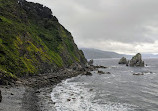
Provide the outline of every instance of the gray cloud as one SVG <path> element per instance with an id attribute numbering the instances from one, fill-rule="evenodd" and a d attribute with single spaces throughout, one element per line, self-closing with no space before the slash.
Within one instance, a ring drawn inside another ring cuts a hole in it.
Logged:
<path id="1" fill-rule="evenodd" d="M 51 8 L 53 12 L 58 18 L 61 24 L 63 24 L 73 35 L 75 40 L 79 47 L 85 47 L 98 48 L 104 50 L 109 50 L 118 52 L 123 53 L 128 53 L 145 52 L 158 53 L 157 40 L 158 42 L 158 1 L 156 0 L 92 0 L 54 0 L 29 0 L 31 1 L 38 2 L 43 4 Z"/>

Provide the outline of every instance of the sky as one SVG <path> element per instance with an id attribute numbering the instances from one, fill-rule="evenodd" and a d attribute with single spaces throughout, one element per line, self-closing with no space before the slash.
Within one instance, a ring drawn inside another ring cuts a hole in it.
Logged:
<path id="1" fill-rule="evenodd" d="M 139 52 L 142 53 L 158 53 L 158 0 L 27 0 L 30 1 L 40 3 L 52 9 L 53 15 L 56 16 L 61 24 L 72 33 L 75 41 L 79 48 L 93 48 L 102 50 L 107 51 L 112 51 L 120 53 L 129 54 L 134 54 Z"/>

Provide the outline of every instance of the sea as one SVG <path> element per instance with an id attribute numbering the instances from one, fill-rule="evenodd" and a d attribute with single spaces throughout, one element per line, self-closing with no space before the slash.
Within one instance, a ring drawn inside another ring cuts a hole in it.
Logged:
<path id="1" fill-rule="evenodd" d="M 110 72 L 112 74 L 100 74 L 99 75 L 97 71 L 92 71 L 92 75 L 90 76 L 81 75 L 65 80 L 60 83 L 52 90 L 51 97 L 52 100 L 55 104 L 55 109 L 58 111 L 158 111 L 158 58 L 151 58 L 147 59 L 144 59 L 146 66 L 144 67 L 128 67 L 124 65 L 119 65 L 118 63 L 119 59 L 95 59 L 94 61 L 94 65 L 100 65 L 108 67 L 105 69 L 100 68 L 99 70 L 102 71 L 106 72 Z M 142 73 L 145 75 L 132 75 L 135 73 Z"/>

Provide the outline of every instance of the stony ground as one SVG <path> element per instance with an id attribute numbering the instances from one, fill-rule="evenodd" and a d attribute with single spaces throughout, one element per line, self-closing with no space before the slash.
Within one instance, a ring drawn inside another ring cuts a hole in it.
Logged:
<path id="1" fill-rule="evenodd" d="M 27 77 L 19 79 L 13 86 L 0 86 L 0 90 L 2 91 L 2 101 L 0 104 L 0 111 L 54 111 L 56 110 L 52 108 L 54 104 L 51 99 L 51 94 L 50 96 L 53 87 L 58 83 L 65 79 L 76 76 L 80 74 L 85 74 L 89 75 L 91 70 L 92 71 L 102 66 L 98 66 L 96 67 L 92 66 L 83 69 L 79 69 L 75 70 L 71 69 L 65 69 L 61 70 L 58 72 L 46 74 L 41 74 L 31 77 Z"/>

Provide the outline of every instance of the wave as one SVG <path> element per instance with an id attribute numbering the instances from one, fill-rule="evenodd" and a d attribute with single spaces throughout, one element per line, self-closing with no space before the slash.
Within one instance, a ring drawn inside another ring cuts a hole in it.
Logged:
<path id="1" fill-rule="evenodd" d="M 131 105 L 127 104 L 116 103 L 110 102 L 100 102 L 103 100 L 97 99 L 95 97 L 96 93 L 95 90 L 87 87 L 85 87 L 89 85 L 87 83 L 79 82 L 71 82 L 71 79 L 68 79 L 57 85 L 53 90 L 51 94 L 52 99 L 55 104 L 55 107 L 57 111 L 130 111 L 128 110 L 133 111 L 131 108 Z"/>

